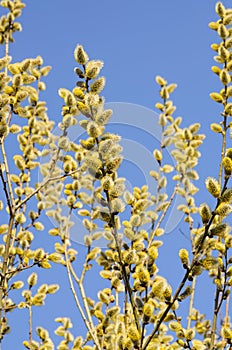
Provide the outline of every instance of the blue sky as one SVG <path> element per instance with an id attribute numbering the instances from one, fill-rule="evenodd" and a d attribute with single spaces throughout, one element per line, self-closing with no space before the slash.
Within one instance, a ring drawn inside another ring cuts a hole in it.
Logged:
<path id="1" fill-rule="evenodd" d="M 204 132 L 209 132 L 209 122 L 214 121 L 218 110 L 214 103 L 210 100 L 209 95 L 213 88 L 218 88 L 217 77 L 212 74 L 210 69 L 213 62 L 214 52 L 209 48 L 217 37 L 208 27 L 208 22 L 215 18 L 214 7 L 216 1 L 157 1 L 120 1 L 115 2 L 103 1 L 90 1 L 80 2 L 73 0 L 66 2 L 60 0 L 52 1 L 28 1 L 22 18 L 23 24 L 23 33 L 18 34 L 12 52 L 19 59 L 29 56 L 42 55 L 46 64 L 50 64 L 54 67 L 47 80 L 48 89 L 45 96 L 50 110 L 50 117 L 59 120 L 61 101 L 57 96 L 58 87 L 72 87 L 75 83 L 73 51 L 77 43 L 81 43 L 88 52 L 90 57 L 102 59 L 105 63 L 103 73 L 106 77 L 107 83 L 104 93 L 107 102 L 126 102 L 135 103 L 153 109 L 158 97 L 158 89 L 154 82 L 154 76 L 158 74 L 165 76 L 171 82 L 175 82 L 179 85 L 173 97 L 177 108 L 177 114 L 183 116 L 186 125 L 200 120 Z M 207 155 L 207 159 L 214 160 L 213 152 Z M 228 0 L 224 4 L 229 6 Z M 207 149 L 209 144 L 206 140 Z"/>
<path id="2" fill-rule="evenodd" d="M 218 79 L 211 72 L 214 53 L 209 47 L 218 38 L 208 27 L 208 23 L 216 18 L 214 11 L 215 1 L 158 0 L 132 1 L 119 0 L 115 1 L 103 0 L 96 1 L 28 0 L 22 18 L 23 32 L 15 35 L 16 43 L 10 47 L 10 53 L 16 61 L 29 57 L 42 56 L 45 64 L 52 65 L 53 69 L 46 80 L 47 90 L 42 97 L 47 100 L 50 118 L 59 121 L 62 102 L 56 91 L 61 87 L 73 88 L 77 79 L 73 71 L 75 64 L 73 52 L 77 43 L 82 44 L 91 58 L 99 58 L 105 62 L 103 72 L 107 82 L 104 94 L 107 102 L 120 102 L 137 104 L 146 108 L 152 109 L 159 98 L 158 90 L 153 77 L 158 74 L 164 76 L 168 81 L 178 83 L 178 88 L 173 95 L 174 102 L 177 106 L 176 116 L 181 115 L 184 119 L 184 126 L 199 121 L 202 125 L 202 131 L 208 136 L 202 149 L 202 157 L 198 168 L 203 181 L 206 176 L 211 175 L 217 176 L 218 164 L 214 161 L 220 152 L 218 146 L 220 140 L 219 136 L 211 133 L 209 127 L 210 123 L 219 121 L 218 106 L 210 100 L 209 93 L 219 88 Z M 52 319 L 45 317 L 45 308 L 37 311 L 35 317 L 38 324 L 42 323 L 50 329 L 54 328 L 52 322 L 54 317 L 71 313 L 76 320 L 78 315 L 72 311 L 74 306 L 71 297 L 67 297 L 67 302 L 61 304 L 59 298 L 69 291 L 65 274 L 61 280 L 62 290 L 58 296 L 47 300 Z M 17 349 L 21 349 L 19 343 L 24 338 L 19 330 L 20 312 L 14 321 L 16 329 L 13 333 L 18 339 L 9 336 L 2 350 L 8 349 L 17 344 Z M 49 272 L 45 278 L 54 283 L 54 276 L 59 276 L 59 269 L 55 269 L 55 274 Z M 171 272 L 169 276 L 173 283 L 183 274 L 179 271 L 174 277 Z M 141 143 L 147 148 L 145 133 L 141 137 Z M 164 264 L 164 271 L 170 271 L 172 263 Z M 167 245 L 172 243 L 172 235 L 166 238 Z M 75 325 L 76 333 L 82 329 L 80 324 Z M 229 6 L 231 1 L 225 0 L 224 5 Z M 177 252 L 179 247 L 177 246 L 172 249 Z M 79 246 L 80 256 L 83 248 Z M 57 311 L 57 302 L 61 310 Z M 22 329 L 28 326 L 23 324 Z"/>

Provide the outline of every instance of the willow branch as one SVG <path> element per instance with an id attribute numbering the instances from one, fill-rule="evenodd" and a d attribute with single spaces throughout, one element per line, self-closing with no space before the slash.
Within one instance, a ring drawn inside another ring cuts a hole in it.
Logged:
<path id="1" fill-rule="evenodd" d="M 7 157 L 5 150 L 4 144 L 4 140 L 2 140 L 1 147 L 3 159 L 3 163 L 5 168 L 6 178 L 6 182 L 9 190 L 10 204 L 9 210 L 11 210 L 10 206 L 14 206 L 14 197 L 13 192 L 12 185 L 10 177 L 10 173 L 8 164 Z M 9 206 L 9 203 L 8 204 Z"/>
<path id="2" fill-rule="evenodd" d="M 45 179 L 33 192 L 26 197 L 19 203 L 15 206 L 15 210 L 17 210 L 22 207 L 25 203 L 33 197 L 49 183 L 49 182 L 61 180 L 66 178 L 66 177 L 70 176 L 75 173 L 79 171 L 80 170 L 75 170 L 71 172 L 66 174 L 62 174 L 62 175 L 49 178 Z"/>
<path id="3" fill-rule="evenodd" d="M 192 288 L 192 293 L 191 293 L 189 306 L 188 319 L 187 329 L 189 329 L 191 326 L 191 317 L 193 309 L 194 301 L 195 292 L 196 284 L 196 276 L 193 277 Z"/>
<path id="4" fill-rule="evenodd" d="M 145 342 L 144 346 L 143 346 L 142 350 L 145 350 L 159 329 L 165 318 L 170 310 L 177 299 L 186 282 L 187 281 L 191 270 L 189 270 L 191 269 L 187 270 L 178 288 L 175 293 L 175 294 L 172 300 L 167 307 L 160 318 L 156 324 L 154 329 L 150 335 Z"/>
<path id="5" fill-rule="evenodd" d="M 149 248 L 155 236 L 156 231 L 158 230 L 161 224 L 164 219 L 167 212 L 173 201 L 177 190 L 179 186 L 179 184 L 177 184 L 174 189 L 172 194 L 167 205 L 162 213 L 162 215 L 161 215 L 157 224 L 154 230 L 153 231 L 149 241 L 148 248 Z"/>
<path id="6" fill-rule="evenodd" d="M 32 328 L 33 330 L 32 321 L 32 307 L 31 305 L 27 308 L 29 308 L 29 342 L 31 348 L 32 346 Z"/>
<path id="7" fill-rule="evenodd" d="M 8 191 L 6 180 L 5 180 L 3 172 L 2 165 L 0 165 L 0 176 L 2 181 L 3 187 L 3 188 L 5 195 L 7 203 L 10 213 L 11 214 L 12 209 L 10 197 Z"/>
<path id="8" fill-rule="evenodd" d="M 111 218 L 110 220 L 110 224 L 113 236 L 115 241 L 117 252 L 119 257 L 119 261 L 122 271 L 123 278 L 126 290 L 128 292 L 130 301 L 132 308 L 135 321 L 137 329 L 138 329 L 139 333 L 141 333 L 141 328 L 139 323 L 139 319 L 132 292 L 129 281 L 127 273 L 125 266 L 123 262 L 120 245 L 118 241 L 118 236 L 114 215 L 112 212 L 111 208 L 111 204 L 109 194 L 107 190 L 105 190 L 107 200 Z"/>
<path id="9" fill-rule="evenodd" d="M 215 209 L 212 213 L 212 215 L 208 223 L 205 227 L 205 231 L 200 244 L 199 245 L 196 249 L 194 253 L 194 257 L 190 266 L 186 271 L 186 272 L 179 285 L 179 286 L 176 291 L 171 302 L 170 302 L 160 318 L 157 322 L 151 334 L 149 335 L 144 344 L 142 350 L 145 350 L 151 341 L 152 339 L 158 331 L 165 318 L 170 310 L 177 299 L 184 286 L 190 275 L 193 268 L 198 262 L 199 258 L 199 254 L 202 250 L 205 240 L 209 234 L 209 231 L 212 223 L 216 215 L 216 210 L 220 203 L 218 199 Z M 228 180 L 229 179 L 226 179 L 223 188 L 222 193 L 225 191 Z"/>
<path id="10" fill-rule="evenodd" d="M 14 215 L 11 215 L 10 218 L 9 222 L 8 229 L 5 246 L 5 250 L 3 259 L 3 263 L 1 276 L 0 281 L 0 322 L 2 318 L 3 302 L 3 297 L 4 293 L 3 293 L 6 277 L 7 270 L 8 266 L 9 254 L 10 245 L 11 241 L 11 236 L 13 227 L 14 219 Z"/>
<path id="11" fill-rule="evenodd" d="M 67 272 L 70 285 L 70 288 L 72 293 L 78 309 L 85 324 L 96 346 L 97 350 L 101 350 L 101 347 L 98 340 L 94 326 L 92 322 L 91 316 L 89 310 L 85 293 L 83 286 L 80 282 L 73 269 L 68 256 L 68 252 L 67 250 L 69 237 L 68 230 L 68 225 L 66 225 L 65 236 L 65 241 L 64 245 L 65 249 L 65 256 Z M 89 320 L 88 321 L 86 317 L 83 309 L 78 298 L 73 282 L 72 275 L 76 281 L 77 282 L 80 289 L 83 301 L 87 314 Z M 71 207 L 69 213 L 68 217 L 68 221 L 69 221 L 71 216 L 72 211 Z"/>
<path id="12" fill-rule="evenodd" d="M 70 265 L 70 271 L 80 290 L 81 295 L 84 306 L 88 319 L 89 322 L 92 328 L 93 329 L 94 329 L 94 325 L 92 319 L 89 308 L 85 291 L 83 283 L 80 280 L 77 276 L 71 264 Z"/>

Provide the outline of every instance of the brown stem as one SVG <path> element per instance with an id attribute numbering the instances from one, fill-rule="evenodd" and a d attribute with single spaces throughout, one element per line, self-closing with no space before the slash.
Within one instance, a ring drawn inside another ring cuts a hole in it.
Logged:
<path id="1" fill-rule="evenodd" d="M 3 173 L 2 165 L 0 165 L 0 176 L 2 181 L 3 187 L 3 188 L 5 195 L 7 203 L 10 213 L 11 215 L 12 213 L 12 209 L 10 197 L 8 191 L 7 184 L 5 179 Z"/>
<path id="2" fill-rule="evenodd" d="M 75 170 L 67 174 L 65 174 L 58 176 L 52 177 L 45 179 L 43 183 L 42 183 L 30 194 L 26 197 L 20 202 L 15 206 L 15 210 L 17 210 L 22 207 L 25 203 L 33 197 L 41 190 L 50 182 L 54 181 L 61 180 L 77 172 L 79 170 Z"/>
<path id="3" fill-rule="evenodd" d="M 69 236 L 68 227 L 68 223 L 66 224 L 65 236 L 65 240 L 64 244 L 65 250 L 65 258 L 67 271 L 70 287 L 71 290 L 78 309 L 85 324 L 93 340 L 97 350 L 101 350 L 101 346 L 100 346 L 92 320 L 89 310 L 86 298 L 84 289 L 82 284 L 76 275 L 73 269 L 68 256 L 68 250 L 67 252 L 68 246 Z M 88 318 L 89 319 L 87 319 L 83 309 L 79 300 L 74 286 L 73 279 L 72 277 L 74 277 L 80 289 L 84 305 Z M 71 207 L 69 213 L 68 217 L 68 221 L 69 223 L 71 215 L 72 211 Z"/>
<path id="4" fill-rule="evenodd" d="M 219 288 L 217 286 L 214 302 L 214 311 L 213 322 L 211 334 L 211 340 L 210 349 L 208 350 L 212 350 L 214 349 L 215 337 L 217 323 L 218 309 L 219 294 L 220 294 Z"/>
<path id="5" fill-rule="evenodd" d="M 27 308 L 29 308 L 29 344 L 32 349 L 32 328 L 33 330 L 32 323 L 32 307 L 31 305 Z"/>
<path id="6" fill-rule="evenodd" d="M 144 346 L 143 346 L 142 350 L 145 350 L 151 341 L 152 339 L 159 329 L 165 318 L 170 310 L 177 299 L 186 282 L 187 281 L 191 270 L 187 270 L 173 298 L 172 302 L 169 303 L 169 304 L 156 324 L 154 329 L 145 342 Z"/>
<path id="7" fill-rule="evenodd" d="M 6 279 L 7 267 L 8 269 L 9 252 L 11 240 L 12 231 L 13 227 L 14 219 L 14 215 L 11 215 L 8 227 L 8 231 L 5 245 L 5 249 L 3 261 L 2 271 L 0 281 L 0 323 L 2 319 L 3 304 L 4 290 L 4 288 Z M 1 344 L 1 340 L 2 340 L 1 338 L 0 342 Z"/>
<path id="8" fill-rule="evenodd" d="M 161 215 L 157 224 L 150 238 L 149 237 L 149 241 L 148 248 L 149 248 L 155 236 L 156 231 L 157 231 L 161 224 L 169 208 L 170 207 L 173 200 L 175 196 L 177 189 L 179 186 L 179 184 L 177 184 L 174 189 L 169 200 L 168 204 L 165 208 Z"/>
<path id="9" fill-rule="evenodd" d="M 77 276 L 71 264 L 70 265 L 70 271 L 73 278 L 77 284 L 80 290 L 81 295 L 84 306 L 88 319 L 89 324 L 91 325 L 92 329 L 94 329 L 94 325 L 92 319 L 89 308 L 85 291 L 84 286 L 80 279 Z"/>
<path id="10" fill-rule="evenodd" d="M 129 295 L 130 302 L 132 307 L 134 317 L 136 326 L 140 334 L 141 332 L 141 328 L 139 323 L 139 319 L 132 292 L 129 281 L 127 273 L 125 266 L 123 262 L 120 245 L 118 241 L 118 235 L 116 226 L 114 213 L 112 211 L 110 198 L 108 190 L 104 190 L 105 193 L 108 206 L 110 215 L 110 220 L 109 225 L 111 228 L 113 236 L 115 241 L 117 252 L 119 257 L 119 261 L 122 271 L 123 280 L 124 282 L 126 291 Z M 103 161 L 101 154 L 98 149 L 100 161 L 101 159 L 102 163 Z M 96 140 L 97 147 L 99 147 L 99 142 L 98 138 L 94 139 Z M 104 169 L 102 169 L 103 175 L 105 175 L 105 173 Z"/>
<path id="11" fill-rule="evenodd" d="M 194 257 L 190 266 L 187 270 L 174 295 L 172 301 L 167 307 L 160 318 L 156 324 L 154 329 L 145 342 L 144 346 L 143 346 L 142 350 L 145 350 L 151 341 L 152 339 L 158 331 L 161 325 L 169 311 L 177 299 L 186 282 L 187 281 L 194 266 L 198 263 L 199 257 L 200 252 L 201 252 L 206 238 L 209 234 L 209 231 L 212 223 L 216 215 L 216 210 L 220 203 L 218 199 L 216 206 L 208 223 L 205 227 L 205 231 L 200 244 L 199 245 L 196 249 L 194 253 Z M 225 190 L 227 185 L 228 179 L 225 179 L 225 182 L 221 193 L 222 195 Z"/>
<path id="12" fill-rule="evenodd" d="M 139 319 L 133 296 L 128 277 L 125 266 L 122 259 L 121 250 L 120 246 L 118 241 L 117 232 L 116 226 L 114 221 L 114 217 L 112 214 L 112 233 L 115 240 L 117 252 L 118 252 L 120 266 L 121 266 L 123 278 L 126 290 L 128 292 L 130 301 L 132 308 L 135 321 L 137 329 L 138 329 L 139 333 L 141 333 L 141 328 L 139 323 Z"/>
<path id="13" fill-rule="evenodd" d="M 187 329 L 189 329 L 191 326 L 191 317 L 193 308 L 194 300 L 195 293 L 196 283 L 196 276 L 193 277 L 192 289 L 192 293 L 191 293 L 189 306 L 188 319 Z"/>

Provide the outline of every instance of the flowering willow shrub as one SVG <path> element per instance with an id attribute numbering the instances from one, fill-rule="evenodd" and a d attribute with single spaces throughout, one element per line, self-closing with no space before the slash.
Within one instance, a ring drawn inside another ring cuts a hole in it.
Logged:
<path id="1" fill-rule="evenodd" d="M 232 191 L 230 180 L 232 169 L 232 150 L 227 145 L 232 126 L 230 119 L 232 115 L 232 86 L 231 82 L 232 62 L 232 9 L 226 9 L 221 2 L 216 5 L 217 21 L 208 25 L 218 33 L 218 43 L 212 45 L 217 65 L 212 67 L 212 72 L 218 75 L 219 91 L 211 93 L 211 98 L 221 105 L 221 114 L 211 125 L 211 130 L 221 136 L 221 156 L 218 180 L 210 176 L 204 181 L 214 206 L 205 203 L 195 205 L 195 197 L 198 191 L 194 181 L 199 178 L 196 168 L 200 154 L 198 149 L 205 137 L 199 133 L 200 124 L 196 123 L 186 128 L 181 127 L 182 119 L 174 116 L 176 108 L 170 97 L 176 87 L 160 76 L 156 77 L 161 99 L 156 105 L 159 112 L 159 123 L 162 135 L 160 147 L 154 150 L 154 156 L 159 168 L 150 172 L 156 188 L 155 194 L 151 193 L 147 185 L 136 187 L 130 192 L 125 190 L 125 178 L 117 176 L 123 157 L 123 150 L 120 144 L 120 136 L 106 130 L 113 111 L 105 109 L 102 94 L 106 79 L 101 76 L 103 61 L 90 59 L 82 46 L 78 44 L 74 52 L 74 57 L 78 65 L 75 69 L 78 84 L 71 90 L 59 88 L 59 96 L 63 99 L 62 118 L 59 124 L 61 134 L 58 138 L 54 132 L 54 122 L 49 119 L 45 102 L 40 99 L 40 94 L 46 87 L 44 79 L 52 67 L 44 66 L 42 57 L 26 58 L 21 62 L 14 62 L 9 52 L 9 42 L 13 42 L 14 32 L 21 30 L 21 25 L 16 21 L 25 5 L 19 0 L 9 1 L 1 1 L 0 5 L 8 11 L 0 20 L 0 41 L 5 49 L 5 54 L 0 60 L 0 143 L 1 153 L 0 176 L 2 185 L 0 207 L 2 211 L 0 231 L 1 235 L 0 254 L 1 258 L 0 299 L 0 338 L 3 343 L 9 332 L 8 313 L 18 308 L 28 310 L 29 328 L 23 344 L 26 349 L 54 349 L 53 337 L 41 326 L 34 329 L 31 313 L 36 314 L 36 307 L 45 305 L 45 298 L 59 289 L 58 284 L 38 284 L 38 267 L 45 269 L 53 268 L 53 263 L 60 264 L 60 268 L 66 270 L 77 309 L 76 322 L 85 321 L 86 335 L 72 335 L 72 323 L 68 317 L 59 317 L 55 321 L 59 324 L 55 332 L 60 339 L 57 349 L 98 349 L 144 350 L 161 349 L 230 349 L 232 342 L 232 332 L 229 314 L 229 299 L 232 282 L 232 237 L 227 216 L 231 213 Z M 176 196 L 182 197 L 183 203 L 178 208 L 183 214 L 183 219 L 188 228 L 192 249 L 180 249 L 179 256 L 184 276 L 174 291 L 167 279 L 160 274 L 156 263 L 162 243 L 163 228 L 167 212 Z M 215 287 L 215 296 L 212 300 L 212 319 L 208 320 L 193 306 L 197 279 L 203 272 L 209 274 L 209 282 Z M 73 213 L 82 218 L 83 226 L 88 233 L 85 237 L 86 255 L 81 271 L 76 268 L 77 252 L 72 246 L 70 238 L 71 218 Z M 54 251 L 48 252 L 42 247 L 38 247 L 35 238 L 40 230 L 48 231 L 43 224 L 46 216 L 51 217 L 55 225 L 48 233 L 54 238 Z M 103 289 L 96 290 L 96 296 L 94 300 L 89 297 L 85 285 L 86 276 L 95 272 L 100 270 L 98 286 L 104 285 Z M 69 140 L 69 130 L 78 123 L 83 129 L 88 137 L 77 142 Z M 181 317 L 180 302 L 189 304 L 188 318 Z M 172 144 L 172 162 L 166 162 L 164 151 Z M 18 142 L 12 162 L 9 146 L 11 142 Z M 43 180 L 35 184 L 34 180 L 39 168 Z M 98 242 L 103 237 L 108 242 L 105 250 Z M 168 182 L 172 189 L 170 195 L 165 192 Z M 17 290 L 19 296 L 14 300 Z M 199 216 L 202 222 L 199 227 Z"/>

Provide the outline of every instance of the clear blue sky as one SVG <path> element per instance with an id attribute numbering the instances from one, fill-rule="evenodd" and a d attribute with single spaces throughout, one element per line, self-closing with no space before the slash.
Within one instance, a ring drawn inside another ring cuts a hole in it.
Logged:
<path id="1" fill-rule="evenodd" d="M 187 1 L 182 0 L 172 1 L 165 0 L 159 1 L 120 1 L 110 2 L 106 0 L 79 2 L 75 0 L 63 1 L 29 0 L 23 15 L 23 32 L 18 34 L 12 52 L 19 59 L 29 56 L 42 55 L 46 64 L 51 64 L 53 69 L 47 80 L 48 89 L 46 94 L 51 118 L 60 119 L 60 111 L 61 101 L 57 96 L 58 87 L 72 87 L 75 83 L 73 51 L 77 43 L 83 44 L 91 58 L 101 58 L 105 63 L 103 73 L 107 79 L 107 84 L 104 93 L 107 102 L 129 102 L 152 108 L 158 97 L 158 90 L 154 83 L 154 76 L 158 74 L 165 76 L 170 82 L 175 82 L 179 85 L 173 97 L 178 108 L 177 113 L 185 118 L 186 125 L 200 120 L 204 132 L 209 130 L 209 122 L 215 119 L 217 108 L 210 100 L 209 94 L 213 88 L 217 88 L 217 77 L 210 72 L 214 53 L 209 47 L 217 37 L 208 27 L 208 22 L 215 18 L 214 7 L 216 1 Z M 213 161 L 214 157 L 208 153 L 207 158 Z M 225 5 L 229 6 L 230 0 L 225 0 Z"/>
<path id="2" fill-rule="evenodd" d="M 54 66 L 46 81 L 48 87 L 43 98 L 47 100 L 49 117 L 59 122 L 62 102 L 56 91 L 61 87 L 72 88 L 77 80 L 73 72 L 75 65 L 73 52 L 77 43 L 82 44 L 91 58 L 99 58 L 105 62 L 103 73 L 107 80 L 107 84 L 104 93 L 107 102 L 119 102 L 134 103 L 152 109 L 159 97 L 157 87 L 154 82 L 154 76 L 158 74 L 166 77 L 168 81 L 178 83 L 178 88 L 173 95 L 174 102 L 177 106 L 177 115 L 183 116 L 185 125 L 199 121 L 202 125 L 202 131 L 207 134 L 205 145 L 202 149 L 202 157 L 199 167 L 202 180 L 208 175 L 217 175 L 218 165 L 215 160 L 219 152 L 217 145 L 219 141 L 218 135 L 212 135 L 209 129 L 210 122 L 217 122 L 218 114 L 217 105 L 209 99 L 209 93 L 218 88 L 218 80 L 211 72 L 214 53 L 209 47 L 217 37 L 208 27 L 208 23 L 216 18 L 214 11 L 215 1 L 158 0 L 132 1 L 119 0 L 115 1 L 103 0 L 96 1 L 60 0 L 28 0 L 22 18 L 23 32 L 15 35 L 16 42 L 9 50 L 15 61 L 40 55 L 44 58 L 45 64 Z M 37 325 L 43 325 L 50 330 L 54 329 L 53 319 L 58 316 L 72 314 L 76 336 L 82 327 L 78 320 L 77 313 L 73 312 L 74 304 L 71 298 L 65 275 L 61 276 L 58 267 L 54 273 L 43 274 L 44 281 L 54 282 L 59 275 L 62 288 L 58 295 L 47 299 L 49 315 L 45 308 L 37 309 L 34 318 Z M 11 349 L 16 345 L 18 350 L 23 349 L 20 343 L 24 336 L 23 331 L 28 324 L 20 325 L 20 312 L 16 312 L 17 318 L 12 321 L 16 327 L 3 346 L 3 350 Z M 169 275 L 173 284 L 181 276 L 182 272 L 177 276 Z M 163 266 L 164 271 L 171 271 L 172 262 Z M 167 244 L 172 244 L 172 235 L 165 239 Z M 232 3 L 228 0 L 223 2 L 227 7 Z M 146 140 L 141 137 L 141 142 L 146 147 Z M 61 301 L 65 293 L 67 297 L 66 302 Z M 177 245 L 173 252 L 179 251 Z M 82 247 L 78 247 L 81 256 Z"/>

